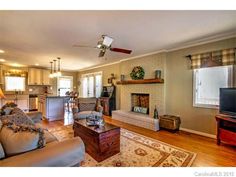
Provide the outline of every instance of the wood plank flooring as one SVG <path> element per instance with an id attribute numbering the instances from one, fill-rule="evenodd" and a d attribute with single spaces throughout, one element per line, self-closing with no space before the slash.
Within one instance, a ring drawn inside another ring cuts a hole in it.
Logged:
<path id="1" fill-rule="evenodd" d="M 129 130 L 160 141 L 191 151 L 197 153 L 197 156 L 192 166 L 199 167 L 217 167 L 221 166 L 228 167 L 236 167 L 236 148 L 228 145 L 223 144 L 219 146 L 216 144 L 216 140 L 209 138 L 189 133 L 182 131 L 176 133 L 172 133 L 165 130 L 162 130 L 157 132 L 143 128 L 135 126 L 115 120 L 114 120 L 107 116 L 104 116 L 106 122 L 116 125 Z M 68 114 L 63 121 L 46 122 L 45 120 L 43 123 L 44 127 L 49 128 L 55 128 L 68 124 L 73 123 L 72 116 Z"/>

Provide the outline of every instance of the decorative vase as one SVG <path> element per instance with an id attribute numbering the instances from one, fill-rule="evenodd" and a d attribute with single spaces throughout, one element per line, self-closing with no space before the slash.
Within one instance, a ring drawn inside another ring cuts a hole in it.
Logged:
<path id="1" fill-rule="evenodd" d="M 155 78 L 157 79 L 161 79 L 161 70 L 156 70 L 155 73 Z"/>
<path id="2" fill-rule="evenodd" d="M 123 81 L 124 81 L 125 77 L 125 75 L 120 75 L 120 80 Z"/>
<path id="3" fill-rule="evenodd" d="M 153 118 L 156 119 L 158 119 L 159 118 L 158 111 L 156 107 L 156 106 L 155 104 L 154 114 Z"/>

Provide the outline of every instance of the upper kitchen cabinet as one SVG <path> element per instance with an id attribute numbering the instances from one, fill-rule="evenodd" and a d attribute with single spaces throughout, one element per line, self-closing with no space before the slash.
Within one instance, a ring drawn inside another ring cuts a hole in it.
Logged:
<path id="1" fill-rule="evenodd" d="M 29 68 L 28 77 L 28 85 L 50 85 L 50 80 L 49 76 L 50 72 L 49 70 L 34 68 Z"/>
<path id="2" fill-rule="evenodd" d="M 3 84 L 3 78 L 2 65 L 0 65 L 0 84 Z"/>
<path id="3" fill-rule="evenodd" d="M 42 85 L 42 73 L 41 69 L 33 68 L 29 68 L 28 77 L 28 85 Z"/>
<path id="4" fill-rule="evenodd" d="M 42 70 L 42 85 L 51 85 L 51 80 L 49 76 L 50 75 L 50 71 L 48 70 L 44 70 L 46 69 Z"/>

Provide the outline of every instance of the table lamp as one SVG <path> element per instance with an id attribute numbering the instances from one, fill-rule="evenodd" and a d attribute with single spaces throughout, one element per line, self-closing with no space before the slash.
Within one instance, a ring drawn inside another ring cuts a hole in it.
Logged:
<path id="1" fill-rule="evenodd" d="M 0 89 L 0 96 L 1 106 L 2 104 L 2 99 L 6 98 L 1 88 Z"/>

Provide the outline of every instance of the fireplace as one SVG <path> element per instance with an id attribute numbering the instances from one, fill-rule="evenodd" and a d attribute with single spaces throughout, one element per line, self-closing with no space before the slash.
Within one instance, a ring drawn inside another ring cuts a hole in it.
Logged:
<path id="1" fill-rule="evenodd" d="M 149 114 L 149 94 L 139 93 L 131 93 L 131 111 L 134 111 L 134 107 L 148 108 L 147 109 L 147 114 Z"/>

